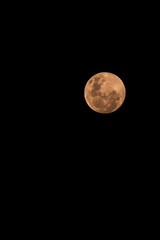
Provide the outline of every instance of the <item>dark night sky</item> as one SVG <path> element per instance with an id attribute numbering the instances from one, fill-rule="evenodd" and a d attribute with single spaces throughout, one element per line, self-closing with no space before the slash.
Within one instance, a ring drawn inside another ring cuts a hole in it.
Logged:
<path id="1" fill-rule="evenodd" d="M 151 62 L 154 62 L 154 55 L 157 51 L 148 39 L 149 34 L 153 37 L 154 25 L 150 25 L 150 19 L 143 7 L 122 3 L 107 2 L 107 8 L 96 2 L 88 6 L 76 2 L 74 7 L 67 2 L 59 5 L 49 6 L 43 2 L 34 5 L 27 3 L 24 7 L 17 5 L 18 14 L 11 9 L 13 16 L 6 29 L 9 35 L 5 35 L 7 40 L 6 57 L 10 64 L 6 72 L 6 91 L 2 90 L 7 104 L 5 117 L 7 125 L 5 136 L 12 146 L 7 145 L 7 153 L 11 154 L 7 163 L 7 175 L 9 167 L 14 175 L 10 182 L 17 177 L 17 183 L 13 186 L 13 190 L 21 184 L 18 190 L 20 197 L 17 203 L 23 202 L 23 197 L 28 202 L 21 207 L 29 212 L 29 219 L 36 222 L 33 213 L 40 219 L 49 219 L 53 217 L 60 226 L 60 232 L 66 233 L 59 223 L 62 219 L 66 223 L 71 216 L 75 223 L 70 225 L 71 232 L 75 224 L 82 226 L 85 221 L 88 229 L 89 216 L 97 221 L 101 218 L 106 227 L 105 216 L 112 225 L 107 213 L 111 210 L 111 218 L 118 219 L 127 230 L 129 224 L 135 227 L 135 223 L 140 219 L 139 227 L 143 225 L 139 213 L 146 217 L 149 206 L 146 202 L 152 194 L 155 184 L 150 184 L 152 180 L 157 183 L 155 169 L 159 169 L 152 142 L 157 149 L 155 141 L 158 131 L 156 114 L 154 110 L 157 96 L 155 92 L 158 88 L 153 73 Z M 110 114 L 99 114 L 91 110 L 86 103 L 84 97 L 84 88 L 87 81 L 95 74 L 101 72 L 110 72 L 120 77 L 126 86 L 126 98 L 120 109 Z M 42 207 L 50 214 L 49 218 L 43 217 Z M 135 215 L 136 220 L 133 224 L 127 220 Z M 96 218 L 95 209 L 104 216 Z M 113 223 L 114 231 L 119 232 Z M 15 195 L 11 195 L 8 200 L 13 199 Z M 74 221 L 78 217 L 81 223 Z M 58 218 L 54 217 L 56 210 Z M 121 221 L 124 216 L 126 222 Z"/>
<path id="2" fill-rule="evenodd" d="M 58 24 L 54 21 L 56 17 L 48 14 L 46 18 L 41 16 L 39 23 L 35 20 L 32 24 L 32 28 L 28 28 L 31 34 L 27 36 L 26 63 L 23 70 L 26 80 L 27 98 L 26 103 L 27 111 L 26 115 L 30 136 L 36 139 L 40 143 L 46 144 L 55 140 L 54 144 L 59 144 L 66 149 L 66 142 L 72 148 L 85 154 L 87 148 L 89 147 L 98 153 L 102 153 L 112 151 L 116 153 L 115 149 L 126 154 L 126 148 L 134 152 L 133 148 L 133 144 L 129 145 L 138 133 L 138 127 L 142 124 L 141 119 L 142 113 L 141 106 L 138 99 L 141 93 L 143 69 L 141 65 L 141 59 L 144 49 L 138 50 L 142 40 L 139 37 L 138 29 L 135 30 L 135 22 L 130 18 L 130 25 L 126 24 L 127 13 L 122 17 L 118 11 L 109 15 L 97 14 L 94 18 L 92 14 L 89 10 L 84 13 L 83 18 L 73 13 L 66 19 L 61 19 Z M 109 115 L 103 115 L 93 112 L 86 104 L 84 98 L 84 87 L 89 78 L 99 72 L 111 72 L 119 76 L 123 81 L 126 87 L 126 99 L 122 107 L 117 111 Z M 74 151 L 70 150 L 71 156 Z"/>
<path id="3" fill-rule="evenodd" d="M 42 158 L 49 159 L 58 157 L 61 161 L 56 160 L 48 164 L 61 164 L 69 169 L 76 164 L 77 169 L 81 170 L 85 168 L 89 170 L 91 166 L 105 171 L 110 164 L 112 171 L 122 172 L 134 170 L 135 163 L 143 166 L 143 159 L 139 160 L 139 152 L 143 153 L 143 151 L 148 134 L 151 132 L 151 128 L 146 129 L 145 124 L 149 117 L 146 101 L 148 98 L 148 90 L 144 92 L 144 88 L 151 89 L 146 83 L 146 79 L 149 75 L 149 68 L 148 55 L 151 50 L 146 48 L 145 42 L 148 29 L 148 25 L 143 25 L 144 21 L 140 21 L 140 10 L 137 10 L 136 19 L 132 17 L 136 15 L 130 11 L 119 11 L 118 5 L 112 12 L 112 8 L 106 13 L 106 9 L 99 11 L 96 5 L 96 15 L 94 10 L 89 8 L 85 8 L 70 12 L 70 14 L 63 8 L 55 13 L 47 7 L 46 10 L 40 11 L 37 6 L 29 11 L 22 22 L 22 17 L 26 15 L 22 10 L 21 15 L 21 22 L 17 16 L 17 23 L 12 25 L 13 52 L 11 61 L 17 64 L 13 68 L 12 76 L 14 73 L 17 79 L 14 83 L 14 87 L 17 92 L 16 96 L 17 102 L 14 106 L 14 115 L 20 128 L 21 137 L 26 141 L 27 152 L 32 152 L 32 156 L 38 155 Z M 87 81 L 95 74 L 100 72 L 110 72 L 115 74 L 121 78 L 126 87 L 126 98 L 124 103 L 120 109 L 113 113 L 108 115 L 96 113 L 89 108 L 84 99 L 84 88 Z M 146 68 L 148 71 L 146 75 Z"/>

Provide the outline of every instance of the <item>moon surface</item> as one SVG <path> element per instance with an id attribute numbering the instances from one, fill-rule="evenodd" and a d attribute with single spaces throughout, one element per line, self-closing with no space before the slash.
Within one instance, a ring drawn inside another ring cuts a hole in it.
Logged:
<path id="1" fill-rule="evenodd" d="M 120 108 L 120 107 L 123 103 L 125 99 L 126 94 L 126 90 L 124 84 L 121 79 L 117 76 L 111 73 L 106 72 L 102 72 L 97 74 L 96 74 L 90 78 L 86 84 L 84 91 L 84 93 L 85 99 L 89 107 L 93 110 L 99 113 L 111 113 L 115 111 Z"/>

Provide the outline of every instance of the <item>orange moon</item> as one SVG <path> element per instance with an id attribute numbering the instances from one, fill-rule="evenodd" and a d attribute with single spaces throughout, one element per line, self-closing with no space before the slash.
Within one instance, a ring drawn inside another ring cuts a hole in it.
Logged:
<path id="1" fill-rule="evenodd" d="M 90 78 L 86 84 L 84 91 L 84 93 L 85 99 L 89 107 L 93 110 L 99 113 L 111 113 L 115 111 L 120 108 L 120 107 L 123 103 L 125 99 L 126 94 L 126 90 L 124 84 L 121 79 L 117 76 L 111 73 L 106 72 L 102 72 L 97 74 L 96 74 Z"/>

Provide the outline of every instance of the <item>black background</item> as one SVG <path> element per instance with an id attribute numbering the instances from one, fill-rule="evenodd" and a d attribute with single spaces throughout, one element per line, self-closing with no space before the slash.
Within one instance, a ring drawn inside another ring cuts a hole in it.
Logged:
<path id="1" fill-rule="evenodd" d="M 20 40 L 21 52 L 19 60 L 24 59 L 21 63 L 20 79 L 22 86 L 20 92 L 24 101 L 22 106 L 23 112 L 20 119 L 21 135 L 25 140 L 26 155 L 31 156 L 33 169 L 40 168 L 44 169 L 48 176 L 52 176 L 52 170 L 56 174 L 60 174 L 61 178 L 69 180 L 73 183 L 88 182 L 91 178 L 93 182 L 100 181 L 102 185 L 110 181 L 115 188 L 119 184 L 129 186 L 141 180 L 148 171 L 143 170 L 151 167 L 151 163 L 144 158 L 149 139 L 149 134 L 153 131 L 149 126 L 146 132 L 146 125 L 150 120 L 150 114 L 148 110 L 149 102 L 145 104 L 148 98 L 148 87 L 147 80 L 150 75 L 148 63 L 149 48 L 146 52 L 146 41 L 148 26 L 141 17 L 141 9 L 137 10 L 136 18 L 131 10 L 121 12 L 117 5 L 116 9 L 111 7 L 110 11 L 92 9 L 86 7 L 82 10 L 72 11 L 58 11 L 58 15 L 49 11 L 43 13 L 36 10 L 31 13 L 31 19 L 22 24 L 21 41 Z M 120 77 L 126 86 L 126 99 L 121 108 L 112 114 L 99 114 L 91 110 L 86 103 L 84 97 L 84 87 L 89 78 L 100 72 L 111 72 Z"/>
<path id="2" fill-rule="evenodd" d="M 150 118 L 148 95 L 148 89 L 152 88 L 147 84 L 150 73 L 148 57 L 152 50 L 146 47 L 146 40 L 148 36 L 148 28 L 146 15 L 142 18 L 140 6 L 136 11 L 136 18 L 133 10 L 129 6 L 127 11 L 121 6 L 109 6 L 108 10 L 99 6 L 90 6 L 80 7 L 66 11 L 65 6 L 60 10 L 57 5 L 50 9 L 39 5 L 29 8 L 29 12 L 24 8 L 17 17 L 17 23 L 10 23 L 13 29 L 12 36 L 14 49 L 13 54 L 13 72 L 16 76 L 16 80 L 13 84 L 17 94 L 17 103 L 14 108 L 15 119 L 19 116 L 17 122 L 21 138 L 25 140 L 24 146 L 26 153 L 37 159 L 49 159 L 47 165 L 41 160 L 46 168 L 53 169 L 54 164 L 69 171 L 73 174 L 83 171 L 94 173 L 99 170 L 96 174 L 106 176 L 105 171 L 109 171 L 111 175 L 119 176 L 123 175 L 130 176 L 136 171 L 141 171 L 144 166 L 143 152 L 147 136 L 151 133 L 151 128 L 146 129 L 146 124 Z M 84 88 L 87 81 L 95 74 L 100 72 L 111 72 L 120 77 L 126 86 L 126 98 L 122 107 L 112 114 L 99 114 L 91 110 L 86 103 L 84 97 Z M 53 13 L 52 8 L 57 9 Z"/>
<path id="3" fill-rule="evenodd" d="M 83 10 L 83 17 L 80 10 L 66 15 L 64 12 L 55 16 L 47 14 L 38 16 L 33 12 L 34 19 L 31 20 L 28 33 L 24 32 L 22 48 L 22 55 L 26 57 L 23 63 L 23 70 L 22 74 L 25 79 L 24 90 L 26 94 L 26 116 L 27 124 L 23 127 L 29 128 L 29 132 L 35 141 L 42 141 L 42 145 L 52 142 L 60 148 L 70 149 L 66 153 L 76 158 L 75 152 L 85 154 L 86 151 L 91 154 L 95 151 L 99 152 L 104 151 L 111 152 L 116 149 L 126 152 L 128 148 L 132 151 L 130 141 L 138 132 L 138 128 L 142 123 L 142 103 L 139 98 L 141 94 L 141 90 L 145 80 L 142 78 L 144 71 L 141 58 L 144 57 L 142 39 L 140 36 L 140 30 L 132 19 L 129 18 L 129 13 L 121 14 L 117 7 L 114 12 L 110 11 L 106 13 L 93 10 Z M 103 115 L 93 112 L 86 104 L 84 98 L 84 87 L 89 78 L 99 72 L 111 72 L 119 76 L 123 81 L 126 87 L 126 99 L 122 107 L 114 113 L 109 115 Z M 127 24 L 128 17 L 130 24 Z"/>
<path id="4" fill-rule="evenodd" d="M 75 207 L 77 214 L 91 217 L 98 212 L 93 211 L 95 201 L 101 212 L 108 209 L 114 211 L 120 222 L 125 210 L 125 218 L 129 219 L 131 215 L 145 215 L 147 193 L 154 194 L 154 187 L 151 183 L 157 181 L 155 152 L 151 144 L 156 140 L 152 135 L 156 132 L 155 125 L 157 120 L 151 98 L 153 86 L 151 82 L 156 63 L 152 69 L 151 64 L 154 60 L 154 44 L 150 42 L 148 34 L 154 38 L 154 24 L 151 25 L 147 14 L 141 6 L 111 3 L 106 6 L 94 4 L 89 5 L 81 4 L 73 6 L 66 5 L 58 6 L 54 5 L 50 6 L 39 3 L 38 5 L 17 6 L 17 12 L 12 11 L 13 17 L 9 22 L 7 30 L 10 35 L 6 40 L 9 55 L 6 55 L 11 65 L 7 73 L 12 78 L 6 77 L 7 89 L 11 94 L 6 99 L 9 103 L 7 123 L 11 129 L 7 137 L 13 147 L 9 152 L 17 159 L 7 165 L 17 170 L 17 183 L 22 184 L 21 191 L 27 199 L 31 196 L 37 215 L 40 214 L 38 204 L 40 198 L 49 202 L 54 200 L 67 217 L 67 210 Z M 86 103 L 84 97 L 84 87 L 88 80 L 95 74 L 101 72 L 112 72 L 122 79 L 126 88 L 126 98 L 122 107 L 112 114 L 99 114 L 91 110 Z M 29 192 L 28 197 L 25 191 Z M 111 214 L 113 219 L 115 214 Z"/>

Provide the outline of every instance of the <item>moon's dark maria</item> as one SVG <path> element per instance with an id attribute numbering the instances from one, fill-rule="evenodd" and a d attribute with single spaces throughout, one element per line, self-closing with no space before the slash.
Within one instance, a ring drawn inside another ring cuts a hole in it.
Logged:
<path id="1" fill-rule="evenodd" d="M 89 107 L 93 110 L 100 113 L 111 113 L 117 110 L 123 103 L 125 98 L 126 92 L 125 87 L 121 79 L 117 76 L 111 73 L 106 72 L 102 72 L 95 75 L 89 79 L 85 87 L 85 92 L 84 90 L 85 98 L 85 99 Z"/>

